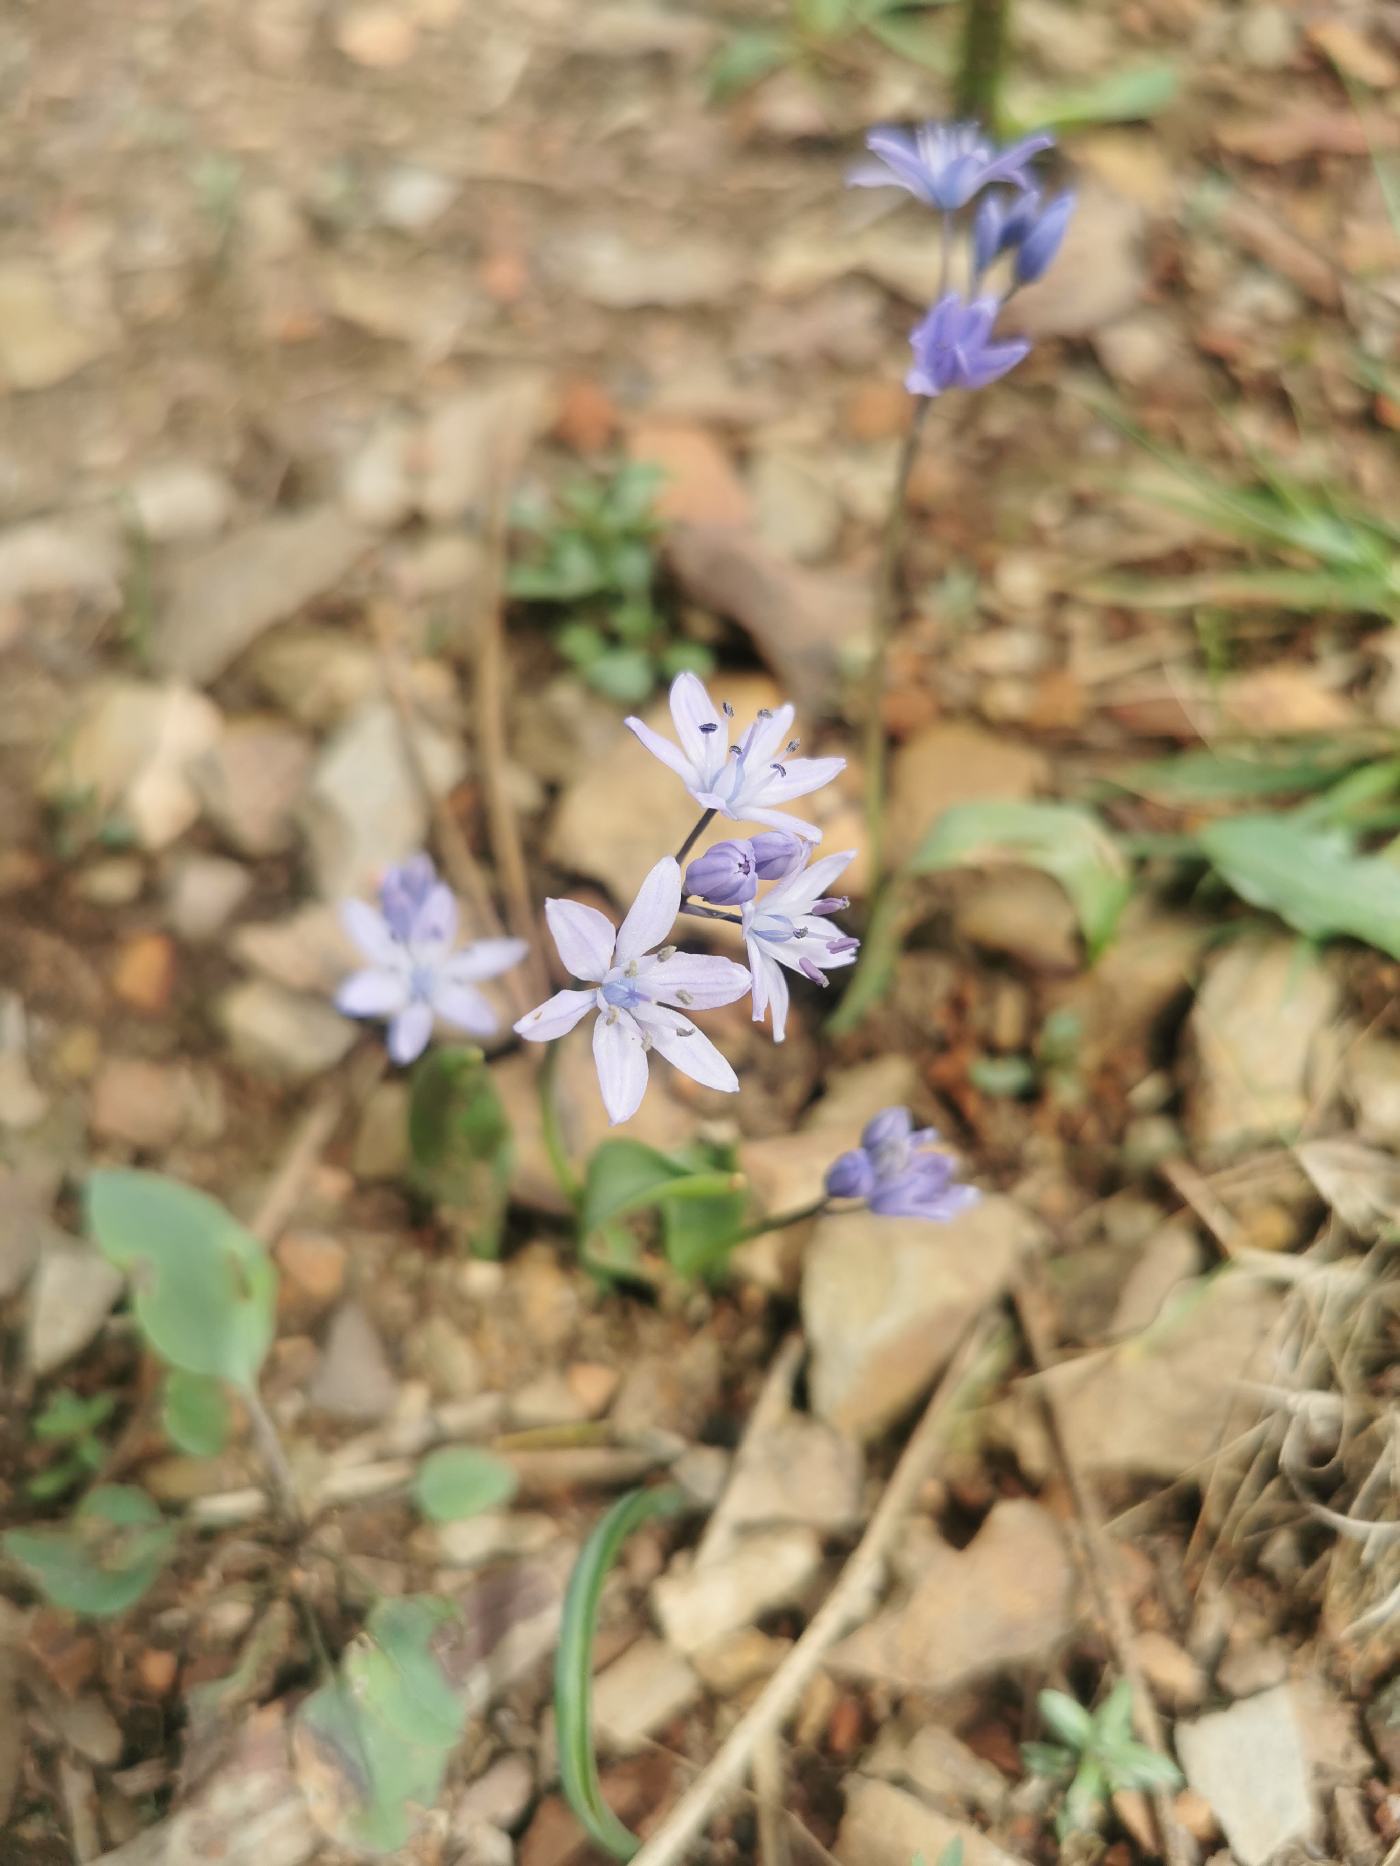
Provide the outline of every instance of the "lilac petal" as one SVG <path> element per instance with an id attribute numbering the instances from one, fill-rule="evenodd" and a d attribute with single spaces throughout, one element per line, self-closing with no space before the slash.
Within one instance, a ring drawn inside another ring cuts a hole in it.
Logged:
<path id="1" fill-rule="evenodd" d="M 695 673 L 686 670 L 675 677 L 670 690 L 669 703 L 680 744 L 694 766 L 701 769 L 718 761 L 714 745 L 722 737 L 727 738 L 723 718 L 714 705 L 704 684 Z"/>
<path id="2" fill-rule="evenodd" d="M 1031 345 L 1027 340 L 1011 340 L 1001 344 L 990 345 L 982 351 L 981 372 L 988 381 L 997 379 L 1019 364 L 1030 353 Z"/>
<path id="3" fill-rule="evenodd" d="M 421 957 L 444 956 L 451 950 L 456 937 L 458 921 L 458 905 L 450 889 L 441 883 L 432 888 L 415 915 L 409 937 L 409 943 Z"/>
<path id="4" fill-rule="evenodd" d="M 860 941 L 855 939 L 849 946 L 839 928 L 835 928 L 829 920 L 813 916 L 805 916 L 797 922 L 807 937 L 793 941 L 794 946 L 822 968 L 829 971 L 854 964 L 859 956 Z"/>
<path id="5" fill-rule="evenodd" d="M 639 1026 L 625 1010 L 613 1010 L 598 1017 L 593 1030 L 593 1051 L 603 1101 L 611 1124 L 616 1125 L 626 1121 L 635 1113 L 644 1095 L 648 1080 L 648 1067 L 646 1051 Z"/>
<path id="6" fill-rule="evenodd" d="M 673 857 L 666 856 L 656 863 L 644 880 L 632 905 L 617 932 L 613 958 L 615 964 L 626 965 L 662 944 L 673 928 L 679 909 L 681 890 L 681 870 Z"/>
<path id="7" fill-rule="evenodd" d="M 787 801 L 817 790 L 834 779 L 846 767 L 846 759 L 839 757 L 821 758 L 794 758 L 780 761 L 780 765 L 771 765 L 748 794 L 765 805 Z"/>
<path id="8" fill-rule="evenodd" d="M 352 974 L 340 985 L 335 995 L 336 1006 L 345 1014 L 358 1017 L 391 1016 L 404 1008 L 409 998 L 409 981 L 405 971 L 379 967 L 363 969 Z"/>
<path id="9" fill-rule="evenodd" d="M 689 784 L 695 781 L 697 776 L 695 769 L 680 749 L 638 718 L 629 715 L 623 722 L 649 751 Z"/>
<path id="10" fill-rule="evenodd" d="M 513 1027 L 518 1036 L 530 1041 L 548 1041 L 561 1037 L 571 1031 L 587 1012 L 597 1004 L 595 992 L 565 989 L 560 991 L 516 1021 Z"/>
<path id="11" fill-rule="evenodd" d="M 745 809 L 743 820 L 760 823 L 770 828 L 790 833 L 809 843 L 819 843 L 823 835 L 820 827 L 786 813 L 762 806 L 750 806 Z"/>
<path id="12" fill-rule="evenodd" d="M 596 983 L 601 981 L 612 964 L 616 932 L 611 922 L 598 910 L 573 900 L 549 898 L 545 905 L 546 920 L 560 957 L 571 976 Z"/>
<path id="13" fill-rule="evenodd" d="M 687 1009 L 711 1009 L 737 1001 L 749 991 L 751 983 L 748 968 L 724 957 L 678 952 L 668 959 L 642 962 L 638 972 L 638 982 L 652 1000 L 661 1004 L 680 1005 Z"/>
<path id="14" fill-rule="evenodd" d="M 875 1186 L 875 1174 L 870 1159 L 862 1147 L 843 1153 L 832 1163 L 825 1176 L 825 1190 L 830 1197 L 867 1199 Z"/>
<path id="15" fill-rule="evenodd" d="M 432 1032 L 433 1014 L 430 1006 L 421 1000 L 412 1002 L 395 1016 L 389 1027 L 388 1048 L 391 1060 L 403 1066 L 417 1058 L 427 1046 Z"/>
<path id="16" fill-rule="evenodd" d="M 340 904 L 339 916 L 346 933 L 368 958 L 379 965 L 392 965 L 402 960 L 402 948 L 384 916 L 361 899 L 347 899 Z"/>
<path id="17" fill-rule="evenodd" d="M 732 1066 L 704 1033 L 688 1018 L 674 1011 L 644 1007 L 637 1012 L 637 1021 L 643 1026 L 655 1050 L 685 1075 L 707 1087 L 728 1092 L 738 1092 L 739 1083 Z"/>
<path id="18" fill-rule="evenodd" d="M 511 969 L 523 959 L 528 949 L 526 941 L 512 938 L 497 938 L 477 941 L 449 957 L 441 968 L 442 976 L 454 984 L 463 985 L 498 976 Z"/>
<path id="19" fill-rule="evenodd" d="M 869 1201 L 869 1208 L 875 1215 L 919 1219 L 935 1222 L 948 1222 L 978 1203 L 981 1195 L 976 1188 L 964 1185 L 952 1185 L 938 1194 L 923 1193 L 917 1188 L 895 1182 L 890 1186 L 876 1191 Z"/>
<path id="20" fill-rule="evenodd" d="M 854 858 L 856 851 L 850 850 L 822 856 L 773 888 L 765 898 L 764 910 L 799 916 L 808 915 L 814 902 L 824 896 Z"/>
<path id="21" fill-rule="evenodd" d="M 847 186 L 869 188 L 907 185 L 901 177 L 892 172 L 892 166 L 880 158 L 858 162 L 846 171 L 844 178 Z"/>
<path id="22" fill-rule="evenodd" d="M 432 991 L 432 1008 L 444 1021 L 473 1035 L 487 1037 L 495 1035 L 500 1027 L 498 1017 L 485 997 L 472 986 L 439 978 Z"/>
<path id="23" fill-rule="evenodd" d="M 896 1105 L 883 1109 L 866 1124 L 861 1137 L 862 1147 L 873 1151 L 892 1142 L 909 1140 L 913 1131 L 913 1115 L 907 1106 Z"/>
<path id="24" fill-rule="evenodd" d="M 1026 188 L 1032 186 L 1022 172 L 1032 158 L 1054 146 L 1054 137 L 1047 133 L 1038 133 L 1027 136 L 1004 150 L 982 170 L 981 185 L 1004 181 Z"/>

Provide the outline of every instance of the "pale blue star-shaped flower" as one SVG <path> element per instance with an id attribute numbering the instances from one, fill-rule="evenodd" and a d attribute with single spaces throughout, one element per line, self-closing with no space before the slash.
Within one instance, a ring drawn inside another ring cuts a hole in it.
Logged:
<path id="1" fill-rule="evenodd" d="M 883 1110 L 866 1125 L 860 1146 L 839 1156 L 827 1172 L 825 1187 L 829 1197 L 860 1200 L 876 1215 L 946 1222 L 977 1204 L 980 1194 L 975 1188 L 955 1182 L 955 1164 L 948 1155 L 932 1150 L 938 1136 L 934 1129 L 915 1130 L 910 1109 L 898 1106 Z"/>
<path id="2" fill-rule="evenodd" d="M 985 186 L 1000 182 L 1029 189 L 1028 165 L 1035 156 L 1054 146 L 1053 135 L 1038 132 L 1000 150 L 976 122 L 926 123 L 912 130 L 883 125 L 867 133 L 866 145 L 876 160 L 860 164 L 846 177 L 850 185 L 868 187 L 896 186 L 945 213 L 956 212 Z"/>
<path id="3" fill-rule="evenodd" d="M 992 331 L 1001 303 L 990 295 L 965 302 L 958 292 L 946 293 L 910 335 L 915 362 L 906 377 L 906 388 L 914 395 L 935 397 L 952 389 L 981 389 L 1010 371 L 1029 354 L 1031 345 L 1022 339 L 993 340 Z"/>
<path id="4" fill-rule="evenodd" d="M 752 980 L 753 1021 L 761 1021 L 771 1011 L 774 1042 L 783 1042 L 791 993 L 784 968 L 799 972 L 822 987 L 827 986 L 826 971 L 854 963 L 860 941 L 841 932 L 828 917 L 850 904 L 845 897 L 827 897 L 827 890 L 854 857 L 855 850 L 822 857 L 777 883 L 762 899 L 746 902 L 742 909 L 742 925 Z"/>
<path id="5" fill-rule="evenodd" d="M 421 854 L 390 870 L 381 884 L 379 910 L 356 898 L 342 903 L 341 918 L 347 932 L 370 963 L 346 978 L 334 997 L 339 1010 L 352 1017 L 388 1019 L 388 1051 L 394 1063 L 412 1062 L 429 1044 L 435 1018 L 477 1037 L 495 1036 L 500 1026 L 497 1015 L 477 985 L 518 965 L 527 950 L 524 940 L 509 938 L 483 939 L 455 951 L 458 911 L 452 892 L 438 880 L 430 857 Z"/>

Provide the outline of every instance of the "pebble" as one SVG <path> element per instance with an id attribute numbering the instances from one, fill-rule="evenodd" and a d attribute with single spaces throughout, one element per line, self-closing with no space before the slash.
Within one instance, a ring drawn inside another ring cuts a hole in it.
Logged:
<path id="1" fill-rule="evenodd" d="M 437 1560 L 455 1567 L 476 1567 L 500 1560 L 542 1553 L 558 1538 L 559 1527 L 554 1518 L 543 1513 L 522 1513 L 486 1512 L 469 1519 L 431 1525 L 431 1541 Z"/>
<path id="2" fill-rule="evenodd" d="M 1061 886 L 1051 877 L 1037 869 L 1011 865 L 961 880 L 954 895 L 953 922 L 959 937 L 987 951 L 1006 955 L 1031 971 L 1054 976 L 1077 973 L 1081 965 L 1081 941 L 1075 909 Z"/>
<path id="3" fill-rule="evenodd" d="M 721 1697 L 732 1696 L 758 1680 L 771 1676 L 791 1649 L 792 1641 L 749 1626 L 701 1647 L 691 1655 L 693 1666 L 708 1688 Z"/>
<path id="4" fill-rule="evenodd" d="M 45 389 L 68 379 L 104 353 L 108 343 L 102 334 L 79 325 L 68 313 L 54 279 L 46 269 L 24 262 L 0 264 L 0 379 L 11 389 L 21 391 Z"/>
<path id="5" fill-rule="evenodd" d="M 193 780 L 194 769 L 218 742 L 223 723 L 217 708 L 202 694 L 183 684 L 115 680 L 96 683 L 80 700 L 75 717 L 41 777 L 41 792 L 52 801 L 84 795 L 108 815 L 119 815 L 145 850 L 165 848 L 192 826 L 199 813 L 199 798 Z"/>
<path id="6" fill-rule="evenodd" d="M 35 1378 L 43 1378 L 74 1359 L 92 1341 L 125 1287 L 125 1278 L 91 1245 L 50 1228 L 44 1232 L 38 1263 L 29 1286 L 26 1331 L 26 1361 Z"/>
<path id="7" fill-rule="evenodd" d="M 1175 1743 L 1189 1786 L 1209 1803 L 1240 1866 L 1261 1866 L 1288 1845 L 1310 1846 L 1318 1837 L 1319 1811 L 1314 1800 L 1302 1730 L 1289 1687 L 1283 1685 L 1191 1722 L 1177 1723 Z"/>
<path id="8" fill-rule="evenodd" d="M 283 852 L 291 846 L 295 836 L 295 815 L 305 792 L 313 764 L 313 748 L 305 736 L 282 719 L 269 715 L 251 715 L 228 720 L 218 743 L 194 770 L 206 815 L 221 835 L 240 854 L 254 858 Z"/>
<path id="9" fill-rule="evenodd" d="M 120 605 L 126 556 L 120 536 L 109 522 L 41 519 L 0 530 L 0 601 L 9 602 L 28 597 L 51 595 L 80 595 L 105 611 L 115 610 Z"/>
<path id="10" fill-rule="evenodd" d="M 752 518 L 748 494 L 727 453 L 707 428 L 650 422 L 635 428 L 629 438 L 628 449 L 632 460 L 658 467 L 661 475 L 653 507 L 658 517 L 665 522 L 745 526 Z"/>
<path id="11" fill-rule="evenodd" d="M 147 468 L 132 481 L 129 492 L 137 526 L 148 541 L 163 545 L 211 537 L 226 526 L 234 506 L 233 495 L 225 479 L 210 468 L 196 461 L 172 461 Z"/>
<path id="12" fill-rule="evenodd" d="M 334 28 L 334 40 L 338 49 L 354 63 L 373 70 L 396 70 L 407 63 L 417 50 L 419 37 L 416 24 L 403 13 L 388 5 L 367 4 L 352 6 L 342 13 Z"/>
<path id="13" fill-rule="evenodd" d="M 1198 1707 L 1205 1700 L 1207 1683 L 1204 1673 L 1187 1651 L 1168 1635 L 1149 1629 L 1137 1635 L 1134 1641 L 1134 1652 L 1143 1673 L 1155 1692 L 1174 1713 Z"/>
<path id="14" fill-rule="evenodd" d="M 406 521 L 413 511 L 415 492 L 412 464 L 413 425 L 399 416 L 388 417 L 374 427 L 347 460 L 341 482 L 341 496 L 348 511 L 358 522 L 377 529 L 392 530 Z"/>
<path id="15" fill-rule="evenodd" d="M 726 1521 L 736 1528 L 798 1523 L 828 1534 L 841 1534 L 858 1525 L 861 1518 L 864 1464 L 859 1446 L 824 1421 L 794 1415 L 746 1441 L 725 1503 Z"/>
<path id="16" fill-rule="evenodd" d="M 589 227 L 577 226 L 551 240 L 545 259 L 551 273 L 595 304 L 614 310 L 649 306 L 665 308 L 722 302 L 743 284 L 743 265 L 733 241 L 700 237 L 679 239 L 662 236 L 646 239 L 607 223 Z"/>
<path id="17" fill-rule="evenodd" d="M 399 1391 L 380 1337 L 364 1310 L 356 1301 L 348 1300 L 337 1309 L 329 1325 L 320 1362 L 307 1388 L 307 1403 L 338 1418 L 363 1421 L 382 1419 L 392 1411 Z"/>
<path id="18" fill-rule="evenodd" d="M 643 1748 L 649 1739 L 697 1701 L 701 1690 L 700 1680 L 686 1659 L 660 1639 L 644 1635 L 595 1677 L 593 1707 L 594 1727 L 608 1750 L 617 1755 L 629 1755 Z"/>
<path id="19" fill-rule="evenodd" d="M 458 194 L 458 183 L 439 171 L 411 163 L 396 163 L 389 167 L 377 183 L 374 195 L 377 214 L 383 223 L 401 232 L 424 233 L 450 209 Z"/>
<path id="20" fill-rule="evenodd" d="M 702 1565 L 681 1566 L 676 1564 L 652 1586 L 652 1603 L 669 1644 L 686 1655 L 737 1629 L 750 1624 L 772 1609 L 799 1601 L 819 1573 L 822 1560 L 820 1541 L 812 1531 L 801 1528 L 780 1528 L 746 1537 L 721 1559 Z"/>
<path id="21" fill-rule="evenodd" d="M 904 1788 L 857 1774 L 846 1779 L 846 1809 L 833 1852 L 839 1866 L 910 1866 L 918 1857 L 933 1865 L 954 1857 L 968 1866 L 1023 1866 L 1014 1856 L 995 1845 L 979 1829 L 938 1812 Z"/>
<path id="22" fill-rule="evenodd" d="M 842 523 L 841 506 L 819 464 L 794 452 L 770 450 L 758 454 L 750 470 L 751 491 L 757 528 L 764 541 L 777 551 L 800 563 L 816 563 L 829 556 L 838 541 Z"/>
<path id="23" fill-rule="evenodd" d="M 189 944 L 203 944 L 218 938 L 251 891 L 253 877 L 245 867 L 228 858 L 191 851 L 176 858 L 165 878 L 166 906 L 171 926 L 177 938 Z"/>
<path id="24" fill-rule="evenodd" d="M 190 1108 L 192 1085 L 190 1069 L 180 1063 L 160 1063 L 134 1057 L 108 1056 L 102 1061 L 93 1084 L 89 1119 L 93 1137 L 154 1153 L 172 1147 L 185 1131 Z"/>
<path id="25" fill-rule="evenodd" d="M 865 1774 L 911 1786 L 934 1804 L 973 1808 L 995 1820 L 1005 1812 L 1010 1784 L 1000 1770 L 940 1724 L 925 1723 L 911 1733 L 887 1724 L 861 1766 Z"/>
<path id="26" fill-rule="evenodd" d="M 295 993 L 265 979 L 248 980 L 227 991 L 217 1005 L 217 1015 L 237 1059 L 252 1069 L 295 1081 L 318 1076 L 344 1058 L 356 1041 L 357 1027 L 325 1001 Z"/>
<path id="27" fill-rule="evenodd" d="M 160 1015 L 168 1009 L 176 982 L 177 958 L 175 944 L 167 933 L 149 932 L 136 935 L 125 941 L 118 952 L 111 975 L 114 993 L 121 1002 L 146 1015 Z"/>
<path id="28" fill-rule="evenodd" d="M 279 1267 L 298 1293 L 317 1307 L 327 1307 L 338 1299 L 345 1284 L 348 1256 L 346 1245 L 326 1233 L 294 1231 L 285 1234 L 276 1245 L 275 1255 Z"/>
<path id="29" fill-rule="evenodd" d="M 351 1168 L 357 1179 L 364 1181 L 396 1180 L 404 1176 L 411 1164 L 408 1125 L 408 1114 L 411 1091 L 406 1081 L 387 1080 L 378 1084 L 364 1105 L 356 1132 L 351 1159 Z"/>
<path id="30" fill-rule="evenodd" d="M 453 1824 L 482 1822 L 509 1832 L 518 1826 L 527 1812 L 535 1793 L 534 1772 L 528 1759 L 520 1754 L 512 1753 L 500 1757 L 461 1791 L 452 1806 Z"/>

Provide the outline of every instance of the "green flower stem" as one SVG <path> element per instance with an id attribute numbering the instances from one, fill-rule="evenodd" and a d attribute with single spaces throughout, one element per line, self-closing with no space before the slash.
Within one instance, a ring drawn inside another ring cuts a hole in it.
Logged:
<path id="1" fill-rule="evenodd" d="M 763 1217 L 739 1232 L 732 1242 L 737 1245 L 768 1233 L 783 1229 L 820 1215 L 828 1209 L 832 1202 L 828 1195 L 824 1195 L 806 1205 L 775 1215 Z"/>
<path id="2" fill-rule="evenodd" d="M 963 0 L 962 35 L 955 91 L 956 114 L 962 118 L 976 119 L 993 135 L 998 131 L 1002 82 L 1007 53 L 1009 0 Z"/>
<path id="3" fill-rule="evenodd" d="M 826 1023 L 829 1034 L 836 1037 L 849 1034 L 884 994 L 890 983 L 899 952 L 903 930 L 904 911 L 909 892 L 906 876 L 902 870 L 896 870 L 874 897 L 864 935 L 860 963 L 850 986 L 843 995 L 840 1005 Z"/>
<path id="4" fill-rule="evenodd" d="M 929 398 L 918 396 L 900 453 L 882 540 L 873 617 L 871 655 L 868 673 L 865 733 L 865 779 L 867 830 L 873 889 L 877 894 L 883 879 L 884 827 L 887 747 L 882 705 L 887 675 L 888 645 L 895 621 L 899 571 L 906 527 L 908 485 L 930 405 Z"/>
<path id="5" fill-rule="evenodd" d="M 556 1080 L 558 1068 L 559 1045 L 556 1041 L 547 1044 L 537 1077 L 543 1142 L 556 1182 L 570 1206 L 577 1210 L 582 1198 L 582 1185 L 572 1166 L 561 1130 Z"/>

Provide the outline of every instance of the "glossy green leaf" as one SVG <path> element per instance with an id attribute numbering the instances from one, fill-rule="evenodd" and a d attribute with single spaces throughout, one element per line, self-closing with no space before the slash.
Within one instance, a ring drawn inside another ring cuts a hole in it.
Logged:
<path id="1" fill-rule="evenodd" d="M 1036 1087 L 1038 1076 L 1034 1061 L 1026 1055 L 1005 1055 L 1001 1056 L 984 1056 L 973 1059 L 968 1066 L 968 1079 L 981 1093 L 996 1098 L 1017 1098 L 1030 1094 Z"/>
<path id="2" fill-rule="evenodd" d="M 424 1514 L 434 1521 L 444 1522 L 464 1519 L 510 1503 L 518 1488 L 517 1473 L 506 1460 L 487 1451 L 470 1447 L 445 1447 L 426 1454 L 416 1471 L 413 1487 L 415 1500 Z"/>
<path id="3" fill-rule="evenodd" d="M 274 1333 L 276 1275 L 265 1247 L 215 1199 L 155 1173 L 115 1168 L 90 1174 L 85 1188 L 88 1228 L 104 1255 L 129 1277 L 135 1316 L 152 1348 L 172 1365 L 191 1373 L 226 1379 L 246 1388 L 254 1383 Z"/>
<path id="4" fill-rule="evenodd" d="M 180 1449 L 194 1456 L 213 1457 L 225 1448 L 230 1434 L 230 1411 L 226 1387 L 220 1380 L 174 1368 L 167 1374 L 162 1399 L 162 1424 L 171 1441 Z"/>
<path id="5" fill-rule="evenodd" d="M 1273 912 L 1300 933 L 1312 938 L 1348 935 L 1400 959 L 1400 869 L 1381 856 L 1357 855 L 1341 832 L 1307 824 L 1295 817 L 1250 815 L 1208 825 L 1197 834 L 1200 846 L 1226 883 L 1249 904 Z"/>
<path id="6" fill-rule="evenodd" d="M 909 864 L 912 873 L 926 873 L 949 867 L 1012 861 L 1037 867 L 1052 875 L 1065 890 L 1075 909 L 1091 958 L 1098 955 L 1112 935 L 1132 888 L 1126 859 L 1110 835 L 1090 812 L 1060 803 L 993 801 L 952 806 L 940 816 Z"/>
<path id="7" fill-rule="evenodd" d="M 466 1213 L 474 1249 L 481 1255 L 495 1255 L 504 1223 L 513 1151 L 511 1128 L 481 1051 L 470 1046 L 443 1046 L 430 1050 L 414 1068 L 408 1121 L 414 1183 L 428 1198 Z"/>
<path id="8" fill-rule="evenodd" d="M 166 1563 L 177 1533 L 146 1493 L 132 1486 L 106 1485 L 95 1487 L 81 1502 L 66 1526 L 8 1530 L 0 1539 L 0 1546 L 11 1560 L 19 1564 L 55 1606 L 101 1618 L 125 1611 L 148 1590 Z"/>
<path id="9" fill-rule="evenodd" d="M 627 1537 L 646 1520 L 677 1514 L 687 1506 L 683 1493 L 674 1489 L 635 1491 L 619 1500 L 598 1522 L 579 1553 L 567 1590 L 556 1657 L 554 1694 L 560 1774 L 565 1797 L 593 1843 L 618 1859 L 629 1860 L 641 1844 L 616 1817 L 602 1796 L 593 1744 L 592 1721 L 593 1645 L 603 1585 Z"/>

